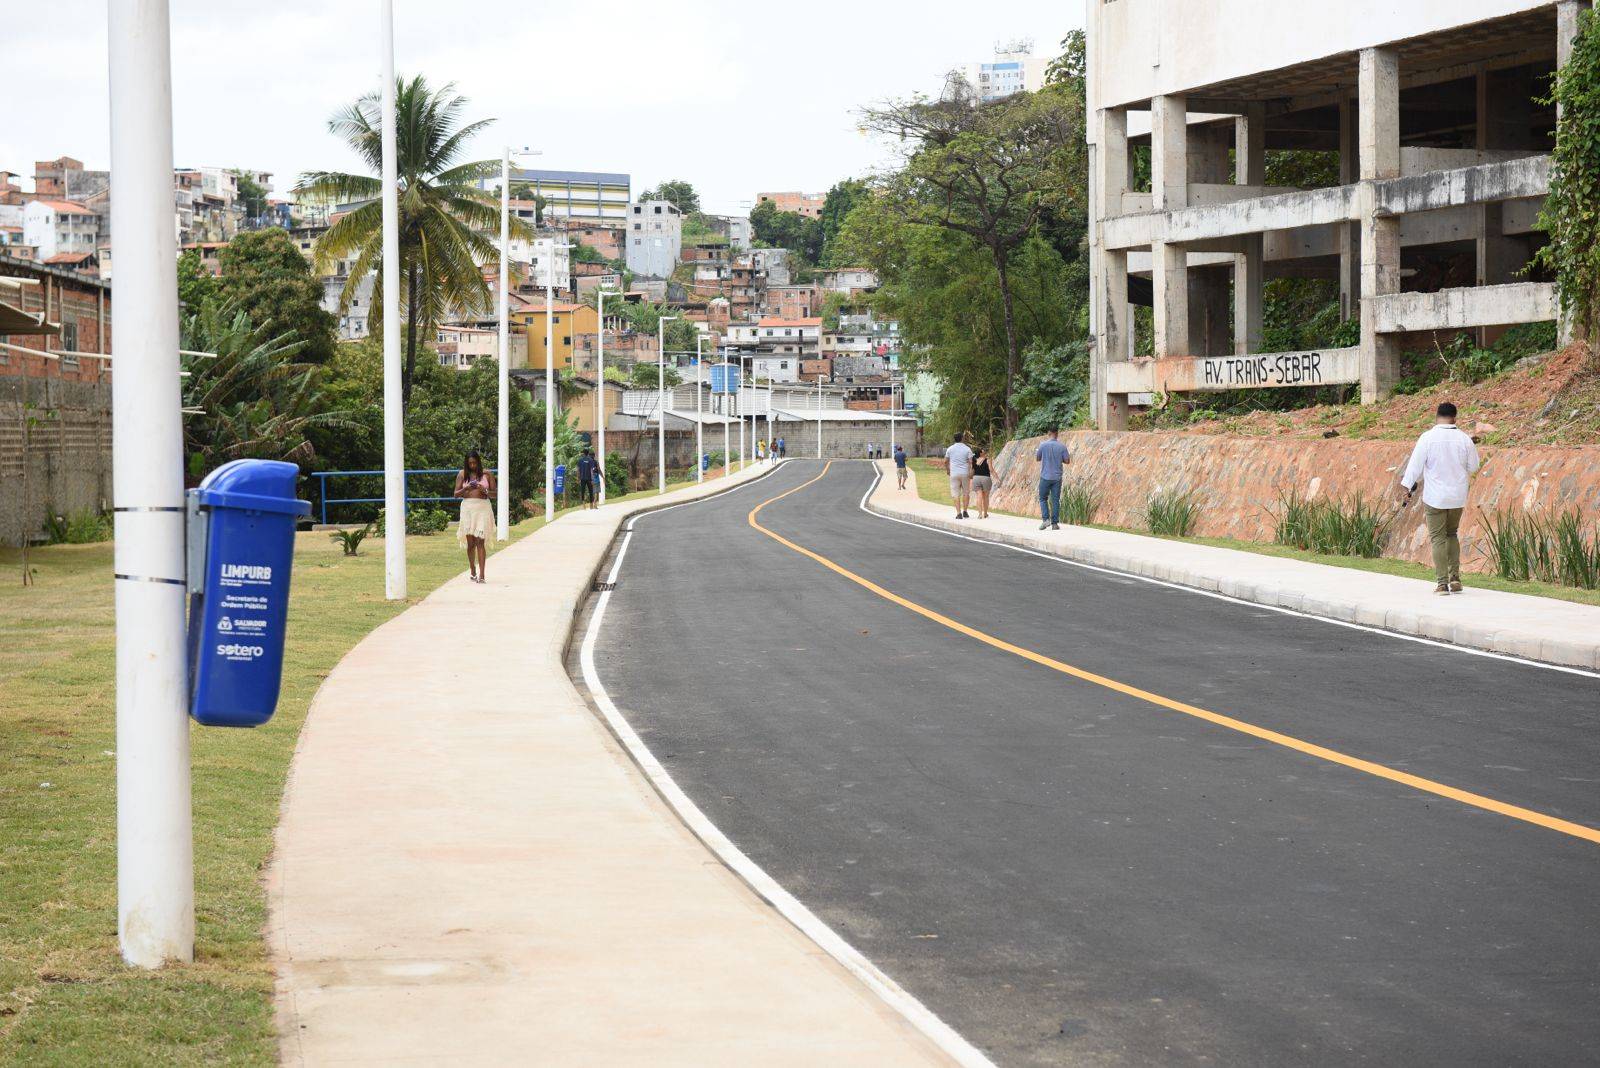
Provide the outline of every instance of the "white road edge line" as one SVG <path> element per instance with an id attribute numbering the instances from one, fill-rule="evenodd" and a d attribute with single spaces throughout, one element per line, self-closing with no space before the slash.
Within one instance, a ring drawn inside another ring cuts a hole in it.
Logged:
<path id="1" fill-rule="evenodd" d="M 874 462 L 874 479 L 858 503 L 861 511 L 876 518 L 980 544 L 1011 550 L 1065 565 L 1191 593 L 1257 609 L 1275 612 L 1464 654 L 1491 658 L 1547 670 L 1600 679 L 1600 672 L 1570 666 L 1547 663 L 1507 654 L 1475 648 L 1328 617 L 1280 606 L 1271 605 L 1179 583 L 1092 564 L 1002 541 L 975 537 L 874 511 L 867 502 L 883 478 L 883 473 Z"/>
<path id="2" fill-rule="evenodd" d="M 607 589 L 598 598 L 581 646 L 580 659 L 584 680 L 606 722 L 666 802 L 689 828 L 720 860 L 791 923 L 959 1065 L 969 1068 L 995 1068 L 992 1061 L 841 937 L 755 863 L 715 826 L 672 778 L 622 716 L 604 688 L 595 665 L 594 648 L 611 592 Z M 631 520 L 606 581 L 615 584 L 634 532 Z M 669 510 L 665 508 L 636 516 L 634 521 Z"/>

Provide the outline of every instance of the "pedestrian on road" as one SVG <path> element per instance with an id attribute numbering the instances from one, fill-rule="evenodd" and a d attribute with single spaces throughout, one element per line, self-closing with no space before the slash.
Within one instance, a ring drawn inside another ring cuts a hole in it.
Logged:
<path id="1" fill-rule="evenodd" d="M 951 494 L 956 511 L 955 518 L 962 519 L 968 518 L 967 510 L 971 487 L 973 451 L 963 440 L 964 434 L 958 431 L 954 436 L 954 442 L 944 451 L 947 462 Z"/>
<path id="2" fill-rule="evenodd" d="M 1036 458 L 1040 464 L 1038 491 L 1041 513 L 1040 529 L 1059 529 L 1060 496 L 1064 472 L 1063 467 L 1071 462 L 1070 451 L 1059 439 L 1059 428 L 1053 426 L 1048 429 L 1046 439 L 1036 448 Z"/>
<path id="3" fill-rule="evenodd" d="M 898 487 L 901 491 L 907 488 L 907 477 L 908 473 L 907 462 L 907 456 L 902 445 L 896 444 L 894 452 L 894 461 L 897 471 L 897 479 Z"/>
<path id="4" fill-rule="evenodd" d="M 975 452 L 972 469 L 972 487 L 980 512 L 979 519 L 989 518 L 989 500 L 992 487 L 992 480 L 989 457 L 985 448 L 980 446 Z"/>
<path id="5" fill-rule="evenodd" d="M 460 514 L 458 525 L 458 543 L 466 548 L 471 581 L 481 583 L 485 581 L 487 546 L 494 544 L 496 533 L 496 521 L 490 498 L 496 491 L 494 476 L 485 470 L 479 453 L 474 450 L 467 453 L 464 463 L 455 480 L 454 496 L 461 499 Z"/>
<path id="6" fill-rule="evenodd" d="M 577 473 L 580 490 L 580 500 L 586 508 L 597 508 L 596 488 L 603 475 L 591 448 L 586 447 L 577 463 Z"/>
<path id="7" fill-rule="evenodd" d="M 1461 594 L 1459 525 L 1467 500 L 1470 477 L 1480 468 L 1479 455 L 1470 437 L 1456 426 L 1457 410 L 1453 403 L 1446 401 L 1438 405 L 1436 425 L 1420 436 L 1400 481 L 1403 507 L 1411 501 L 1417 482 L 1422 481 L 1425 519 L 1430 539 L 1437 582 L 1435 593 L 1439 595 Z"/>
<path id="8" fill-rule="evenodd" d="M 780 435 L 776 442 L 777 454 L 780 460 L 786 458 L 786 440 Z"/>

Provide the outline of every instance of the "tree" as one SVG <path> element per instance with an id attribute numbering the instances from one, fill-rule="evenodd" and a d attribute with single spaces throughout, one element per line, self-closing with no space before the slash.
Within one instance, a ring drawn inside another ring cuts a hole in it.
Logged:
<path id="1" fill-rule="evenodd" d="M 310 439 L 313 431 L 341 432 L 355 428 L 351 416 L 331 405 L 323 389 L 319 366 L 300 360 L 304 342 L 287 332 L 273 334 L 267 326 L 255 326 L 238 302 L 210 300 L 182 318 L 181 345 L 185 351 L 211 353 L 215 356 L 182 355 L 182 398 L 188 414 L 183 423 L 186 463 L 193 478 L 228 460 L 240 458 L 276 459 L 305 464 L 317 455 Z"/>
<path id="2" fill-rule="evenodd" d="M 700 211 L 700 199 L 692 184 L 683 179 L 671 179 L 662 182 L 654 188 L 640 195 L 640 200 L 664 200 L 670 202 L 685 216 Z"/>
<path id="3" fill-rule="evenodd" d="M 993 265 L 1002 306 L 1004 343 L 1003 394 L 1004 423 L 1008 432 L 1016 426 L 1016 410 L 1013 395 L 1021 376 L 1021 348 L 1011 274 L 1013 255 L 1034 235 L 1047 206 L 1060 211 L 1085 211 L 1087 200 L 1087 156 L 1084 146 L 1084 118 L 1081 97 L 1068 86 L 1054 85 L 1035 93 L 1022 92 L 984 105 L 962 92 L 937 101 L 918 98 L 864 111 L 867 128 L 908 143 L 902 167 L 875 182 L 879 198 L 908 225 L 956 233 L 985 251 Z"/>
<path id="4" fill-rule="evenodd" d="M 828 266 L 852 266 L 840 261 L 833 247 L 847 217 L 857 204 L 871 196 L 871 188 L 865 181 L 858 179 L 847 179 L 834 185 L 827 193 L 820 217 L 821 250 L 819 261 Z"/>
<path id="5" fill-rule="evenodd" d="M 267 190 L 249 175 L 241 171 L 234 170 L 237 188 L 237 196 L 246 218 L 255 219 L 266 214 L 268 203 Z"/>
<path id="6" fill-rule="evenodd" d="M 764 247 L 786 248 L 806 264 L 817 264 L 822 254 L 823 233 L 820 221 L 792 212 L 778 211 L 771 201 L 763 201 L 754 208 L 750 215 L 752 233 L 757 242 Z"/>
<path id="7" fill-rule="evenodd" d="M 409 81 L 397 79 L 396 116 L 402 311 L 406 322 L 405 355 L 402 383 L 403 403 L 410 404 L 420 338 L 432 335 L 437 324 L 449 313 L 478 314 L 487 311 L 491 299 L 480 265 L 498 257 L 497 247 L 489 235 L 499 233 L 499 199 L 477 187 L 478 180 L 495 175 L 500 161 L 458 162 L 467 144 L 493 120 L 462 121 L 466 100 L 449 84 L 435 92 L 420 74 Z M 332 204 L 355 204 L 316 243 L 316 267 L 329 272 L 338 261 L 353 257 L 355 262 L 341 296 L 341 310 L 348 307 L 364 278 L 381 268 L 382 242 L 381 177 L 322 171 L 302 174 L 296 192 L 306 198 Z M 378 93 L 369 93 L 330 119 L 329 130 L 344 139 L 373 172 L 381 172 L 381 102 Z M 510 222 L 512 236 L 532 238 L 533 230 L 515 217 Z M 372 321 L 381 323 L 382 299 L 379 286 L 372 307 Z"/>
<path id="8" fill-rule="evenodd" d="M 323 285 L 312 275 L 309 263 L 281 228 L 241 233 L 220 254 L 221 275 L 217 295 L 242 311 L 252 323 L 274 334 L 286 334 L 300 343 L 299 356 L 305 362 L 323 363 L 332 357 L 336 341 L 336 318 L 322 307 Z"/>
<path id="9" fill-rule="evenodd" d="M 656 389 L 661 382 L 663 373 L 656 363 L 639 362 L 633 365 L 629 373 L 629 383 L 632 388 L 641 389 Z M 669 365 L 665 368 L 664 375 L 665 385 L 670 388 L 680 384 L 682 380 L 680 372 L 674 367 Z"/>
<path id="10" fill-rule="evenodd" d="M 216 297 L 218 286 L 216 279 L 206 270 L 198 251 L 188 249 L 179 255 L 177 269 L 180 311 L 194 312 Z"/>
<path id="11" fill-rule="evenodd" d="M 1549 193 L 1537 223 L 1549 236 L 1549 243 L 1539 250 L 1534 263 L 1553 273 L 1562 312 L 1593 346 L 1600 338 L 1600 25 L 1592 11 L 1580 11 L 1571 57 L 1554 78 L 1549 102 L 1560 107 L 1553 154 Z"/>

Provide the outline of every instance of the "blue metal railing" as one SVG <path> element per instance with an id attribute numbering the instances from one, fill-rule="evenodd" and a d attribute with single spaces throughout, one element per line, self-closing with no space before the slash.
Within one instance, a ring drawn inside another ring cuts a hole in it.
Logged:
<path id="1" fill-rule="evenodd" d="M 381 470 L 353 470 L 310 472 L 311 476 L 319 480 L 320 507 L 321 525 L 327 525 L 327 513 L 329 504 L 360 503 L 384 503 L 385 497 L 366 497 L 332 498 L 328 497 L 327 479 L 338 477 L 381 476 L 386 473 Z M 409 477 L 413 475 L 457 475 L 457 469 L 406 469 L 405 474 L 405 502 L 408 507 L 411 502 L 442 502 L 459 501 L 453 496 L 413 496 L 408 493 Z M 498 475 L 497 469 L 485 469 L 490 473 Z"/>

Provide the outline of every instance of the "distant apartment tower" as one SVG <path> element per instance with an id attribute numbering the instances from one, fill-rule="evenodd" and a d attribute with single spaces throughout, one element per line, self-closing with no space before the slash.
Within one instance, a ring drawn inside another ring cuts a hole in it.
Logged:
<path id="1" fill-rule="evenodd" d="M 682 216 L 677 207 L 665 200 L 648 200 L 632 205 L 628 217 L 626 260 L 628 270 L 638 276 L 653 278 L 665 278 L 671 274 L 680 259 L 682 240 Z"/>
<path id="2" fill-rule="evenodd" d="M 513 185 L 526 184 L 534 195 L 545 200 L 544 212 L 548 216 L 567 219 L 622 219 L 626 217 L 631 200 L 631 175 L 621 173 L 546 170 L 513 170 L 510 177 Z M 498 177 L 480 182 L 481 187 L 499 189 Z M 529 190 L 516 190 L 525 197 Z"/>
<path id="3" fill-rule="evenodd" d="M 963 74 L 982 102 L 989 102 L 1004 98 L 1020 91 L 1036 91 L 1044 86 L 1048 60 L 1034 56 L 1025 51 L 997 51 L 992 61 L 968 64 L 963 70 Z"/>
<path id="4" fill-rule="evenodd" d="M 757 194 L 757 204 L 771 202 L 777 211 L 795 213 L 811 218 L 820 218 L 826 195 L 791 191 L 784 192 L 761 192 Z"/>

